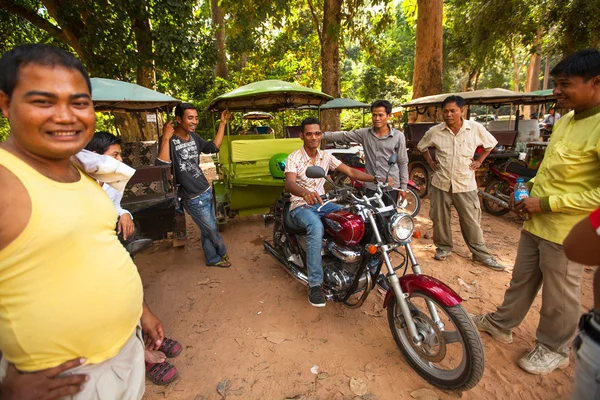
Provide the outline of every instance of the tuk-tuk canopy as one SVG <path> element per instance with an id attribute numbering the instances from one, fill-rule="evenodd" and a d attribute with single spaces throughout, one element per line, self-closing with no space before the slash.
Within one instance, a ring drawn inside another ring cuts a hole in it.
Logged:
<path id="1" fill-rule="evenodd" d="M 370 104 L 365 103 L 355 100 L 347 98 L 337 98 L 332 100 L 321 106 L 321 110 L 332 109 L 349 109 L 366 108 L 370 108 Z"/>
<path id="2" fill-rule="evenodd" d="M 463 92 L 451 93 L 428 96 L 414 99 L 409 102 L 401 105 L 404 107 L 417 107 L 440 106 L 445 98 L 452 95 L 456 95 L 462 97 L 465 101 L 467 105 L 487 105 L 498 106 L 506 104 L 538 104 L 554 100 L 556 97 L 552 95 L 551 90 L 549 94 L 544 91 L 526 93 L 518 92 L 500 88 L 495 88 L 491 89 L 487 89 Z"/>
<path id="3" fill-rule="evenodd" d="M 526 94 L 501 88 L 495 88 L 493 89 L 488 89 L 472 91 L 442 94 L 423 97 L 411 100 L 411 101 L 401 105 L 404 107 L 437 106 L 441 105 L 444 99 L 452 95 L 461 96 L 467 104 L 503 104 L 516 102 L 524 99 L 525 95 Z"/>
<path id="4" fill-rule="evenodd" d="M 548 102 L 552 102 L 557 100 L 557 95 L 556 97 L 553 93 L 553 89 L 548 89 L 544 90 L 540 90 L 531 92 L 524 93 L 528 96 L 533 96 L 534 98 L 540 100 L 537 102 L 533 104 L 536 104 Z M 529 105 L 532 102 L 528 102 Z"/>
<path id="5" fill-rule="evenodd" d="M 153 90 L 143 87 L 139 85 L 116 80 L 100 78 L 91 78 L 92 92 L 92 100 L 96 111 L 120 110 L 133 111 L 153 111 L 158 109 L 174 107 L 182 101 Z"/>
<path id="6" fill-rule="evenodd" d="M 276 111 L 308 105 L 314 105 L 319 106 L 333 98 L 326 94 L 311 88 L 307 88 L 300 85 L 279 80 L 265 80 L 243 86 L 213 99 L 206 109 L 209 111 L 221 111 L 226 109 L 236 112 L 243 112 L 248 110 L 259 111 Z"/>
<path id="7" fill-rule="evenodd" d="M 269 113 L 265 112 L 257 111 L 253 111 L 251 112 L 245 113 L 242 118 L 245 120 L 269 120 L 273 118 L 273 115 Z"/>

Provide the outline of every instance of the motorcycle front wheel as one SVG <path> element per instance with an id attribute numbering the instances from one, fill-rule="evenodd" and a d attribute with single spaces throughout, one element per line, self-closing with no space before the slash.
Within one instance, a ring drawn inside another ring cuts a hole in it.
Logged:
<path id="1" fill-rule="evenodd" d="M 415 345 L 409 333 L 402 313 L 394 297 L 388 307 L 388 321 L 394 340 L 408 362 L 425 380 L 442 389 L 464 391 L 472 388 L 479 382 L 483 375 L 485 366 L 483 345 L 477 329 L 469 316 L 461 305 L 449 307 L 444 306 L 425 293 L 413 292 L 408 299 L 411 316 L 419 332 L 424 339 L 420 345 Z M 427 302 L 435 309 L 439 317 L 438 325 L 433 320 Z"/>
<path id="2" fill-rule="evenodd" d="M 419 213 L 421 206 L 421 200 L 415 188 L 407 187 L 406 197 L 403 203 L 398 203 L 397 206 L 402 209 L 409 214 L 414 218 Z"/>

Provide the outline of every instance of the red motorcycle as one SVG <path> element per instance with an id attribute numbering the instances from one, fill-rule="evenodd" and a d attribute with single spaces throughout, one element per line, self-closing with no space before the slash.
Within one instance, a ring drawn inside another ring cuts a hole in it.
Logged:
<path id="1" fill-rule="evenodd" d="M 514 187 L 518 178 L 523 178 L 526 182 L 536 175 L 537 170 L 528 168 L 526 163 L 519 160 L 510 159 L 499 163 L 494 163 L 490 164 L 488 172 L 483 182 L 484 190 L 478 190 L 479 195 L 482 196 L 483 209 L 490 214 L 497 216 L 504 215 L 510 211 L 509 202 L 514 194 Z"/>
<path id="2" fill-rule="evenodd" d="M 396 206 L 384 204 L 384 185 L 380 182 L 373 197 L 358 197 L 351 188 L 335 189 L 323 196 L 324 202 L 339 202 L 346 205 L 342 209 L 322 217 L 325 232 L 322 249 L 323 289 L 328 300 L 339 302 L 350 308 L 359 308 L 381 278 L 390 286 L 382 306 L 387 309 L 388 322 L 393 338 L 407 361 L 424 379 L 443 389 L 464 391 L 473 387 L 481 380 L 484 370 L 484 349 L 476 327 L 461 304 L 461 298 L 449 287 L 435 278 L 423 274 L 411 247 L 411 239 L 415 224 L 410 214 L 398 212 Z M 289 213 L 290 202 L 288 194 L 277 200 L 272 213 L 264 215 L 266 225 L 274 221 L 272 243 L 264 241 L 265 250 L 281 264 L 285 271 L 304 285 L 308 285 L 306 265 L 306 232 L 295 224 Z M 311 178 L 323 178 L 325 174 L 322 168 L 316 166 L 307 168 L 306 175 Z M 393 266 L 390 257 L 392 252 L 401 260 L 398 266 Z M 395 163 L 395 155 L 390 158 L 390 163 Z M 406 273 L 410 264 L 413 273 Z"/>

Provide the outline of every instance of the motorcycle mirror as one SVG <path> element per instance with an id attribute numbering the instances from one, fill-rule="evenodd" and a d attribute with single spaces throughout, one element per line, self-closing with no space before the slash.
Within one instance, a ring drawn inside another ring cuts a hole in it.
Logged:
<path id="1" fill-rule="evenodd" d="M 325 177 L 325 172 L 323 168 L 319 166 L 311 166 L 306 169 L 306 176 L 309 178 L 316 179 Z"/>
<path id="2" fill-rule="evenodd" d="M 397 154 L 395 153 L 393 154 L 392 154 L 388 160 L 388 165 L 390 165 L 390 166 L 397 163 Z"/>

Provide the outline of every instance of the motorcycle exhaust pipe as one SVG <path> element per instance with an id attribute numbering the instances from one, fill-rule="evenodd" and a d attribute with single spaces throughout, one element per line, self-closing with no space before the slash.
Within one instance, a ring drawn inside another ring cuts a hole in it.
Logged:
<path id="1" fill-rule="evenodd" d="M 478 193 L 479 195 L 507 209 L 509 208 L 509 204 L 505 201 L 486 192 L 480 189 L 479 188 Z"/>
<path id="2" fill-rule="evenodd" d="M 283 265 L 285 271 L 291 276 L 303 284 L 308 285 L 308 280 L 307 275 L 292 263 L 290 262 L 281 254 L 268 242 L 264 240 L 263 244 L 266 251 L 274 258 Z"/>

